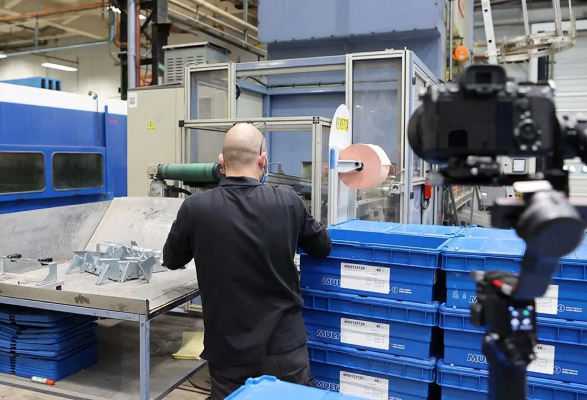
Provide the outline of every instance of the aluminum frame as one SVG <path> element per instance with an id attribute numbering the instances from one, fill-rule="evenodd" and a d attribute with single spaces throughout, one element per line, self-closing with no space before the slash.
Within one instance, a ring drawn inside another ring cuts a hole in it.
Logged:
<path id="1" fill-rule="evenodd" d="M 242 63 L 231 63 L 191 66 L 187 67 L 185 79 L 186 85 L 186 119 L 183 125 L 183 136 L 184 158 L 189 161 L 190 138 L 189 129 L 202 129 L 224 133 L 236 123 L 241 122 L 264 123 L 260 130 L 287 131 L 312 130 L 312 207 L 315 217 L 322 218 L 320 202 L 322 195 L 321 171 L 317 166 L 322 164 L 322 147 L 327 144 L 322 143 L 323 128 L 330 128 L 331 120 L 322 117 L 275 117 L 253 118 L 235 118 L 236 110 L 236 82 L 244 77 L 328 71 L 345 70 L 345 81 L 346 103 L 349 107 L 352 121 L 353 83 L 353 62 L 376 59 L 399 59 L 401 63 L 401 82 L 399 122 L 400 142 L 401 149 L 399 164 L 398 181 L 402 188 L 400 200 L 401 223 L 411 222 L 411 203 L 409 196 L 413 186 L 424 184 L 426 177 L 412 178 L 412 152 L 407 141 L 407 130 L 409 119 L 413 111 L 412 99 L 417 95 L 411 83 L 416 74 L 422 79 L 431 84 L 437 83 L 437 79 L 417 56 L 409 50 L 386 50 L 384 51 L 353 53 L 345 55 Z M 190 73 L 211 70 L 227 70 L 229 86 L 227 93 L 230 97 L 228 102 L 229 118 L 204 120 L 190 119 Z M 348 201 L 349 218 L 356 218 L 356 196 L 351 195 Z M 328 203 L 327 220 L 330 224 L 330 207 L 340 200 L 331 194 Z M 268 98 L 264 103 L 264 111 L 270 99 L 270 90 L 255 90 Z M 310 118 L 326 123 L 309 126 Z M 421 168 L 425 171 L 425 163 Z"/>
<path id="2" fill-rule="evenodd" d="M 377 59 L 401 59 L 401 77 L 402 86 L 400 95 L 401 103 L 400 121 L 399 126 L 401 153 L 398 176 L 401 175 L 398 180 L 402 188 L 400 203 L 401 214 L 400 223 L 411 223 L 411 204 L 409 196 L 413 186 L 425 184 L 426 176 L 415 179 L 411 170 L 413 153 L 407 141 L 407 130 L 410 116 L 413 112 L 413 99 L 416 95 L 412 79 L 418 76 L 430 84 L 434 84 L 438 82 L 434 75 L 426 66 L 411 50 L 388 50 L 375 52 L 353 53 L 347 55 L 346 81 L 346 100 L 352 119 L 353 107 L 353 62 Z M 349 204 L 349 218 L 356 218 L 356 200 L 354 195 Z"/>
<path id="3" fill-rule="evenodd" d="M 405 78 L 405 66 L 406 50 L 387 50 L 385 51 L 354 53 L 347 55 L 346 102 L 349 108 L 351 120 L 353 120 L 353 62 L 358 61 L 381 59 L 399 59 L 401 64 L 401 76 Z M 400 113 L 400 124 L 399 128 L 400 140 L 400 147 L 401 149 L 399 166 L 400 170 L 396 175 L 405 174 L 405 153 L 403 149 L 405 148 L 403 129 L 404 125 L 404 113 Z M 400 196 L 401 222 L 404 223 L 405 216 L 408 211 L 408 205 L 406 199 L 406 190 L 407 186 L 403 175 L 398 182 L 402 188 L 402 192 Z M 352 195 L 349 204 L 349 218 L 356 218 L 356 195 Z M 400 94 L 401 103 L 400 108 L 405 111 L 405 82 L 402 82 L 402 90 Z"/>
<path id="4" fill-rule="evenodd" d="M 322 212 L 321 208 L 322 198 L 322 145 L 322 136 L 325 128 L 331 129 L 332 120 L 327 118 L 314 116 L 307 116 L 305 117 L 274 117 L 252 118 L 237 118 L 200 120 L 186 120 L 183 124 L 185 129 L 197 129 L 217 132 L 223 134 L 233 126 L 238 123 L 250 123 L 256 126 L 261 131 L 285 132 L 290 131 L 312 131 L 312 198 L 311 203 L 313 216 L 320 221 L 322 220 Z M 328 208 L 332 205 L 330 198 L 328 202 Z"/>

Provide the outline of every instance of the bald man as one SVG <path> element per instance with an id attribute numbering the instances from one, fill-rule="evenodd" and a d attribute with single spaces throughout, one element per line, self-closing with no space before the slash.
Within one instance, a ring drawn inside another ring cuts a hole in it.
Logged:
<path id="1" fill-rule="evenodd" d="M 237 124 L 226 133 L 219 160 L 227 175 L 216 188 L 190 196 L 181 206 L 164 248 L 164 264 L 171 269 L 181 268 L 193 258 L 195 262 L 202 300 L 205 330 L 203 358 L 208 360 L 212 387 L 211 400 L 223 399 L 243 384 L 247 378 L 263 375 L 272 375 L 289 382 L 308 385 L 313 385 L 306 346 L 307 338 L 301 314 L 302 300 L 298 273 L 293 260 L 298 246 L 312 256 L 325 257 L 331 252 L 331 241 L 327 230 L 311 216 L 299 196 L 289 186 L 277 187 L 262 184 L 267 170 L 266 142 L 261 132 L 249 124 Z"/>

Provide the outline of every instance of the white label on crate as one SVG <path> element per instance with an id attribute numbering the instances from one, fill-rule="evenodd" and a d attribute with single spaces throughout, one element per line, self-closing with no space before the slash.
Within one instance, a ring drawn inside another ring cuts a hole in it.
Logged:
<path id="1" fill-rule="evenodd" d="M 340 284 L 341 288 L 351 289 L 379 293 L 389 294 L 390 290 L 390 268 L 341 262 L 341 279 Z"/>
<path id="2" fill-rule="evenodd" d="M 528 365 L 527 372 L 534 372 L 543 374 L 554 375 L 555 346 L 546 345 L 542 344 L 537 344 L 534 348 L 536 358 L 533 362 Z"/>
<path id="3" fill-rule="evenodd" d="M 344 371 L 340 371 L 340 392 L 344 394 L 370 399 L 379 400 L 387 400 L 389 388 L 389 383 L 387 379 L 368 376 Z"/>
<path id="4" fill-rule="evenodd" d="M 129 94 L 128 92 L 127 100 L 128 108 L 137 108 L 138 106 L 138 100 L 137 93 L 135 92 L 130 92 Z"/>
<path id="5" fill-rule="evenodd" d="M 296 266 L 299 272 L 300 268 L 300 256 L 297 252 L 294 256 L 294 263 Z"/>
<path id="6" fill-rule="evenodd" d="M 536 309 L 537 313 L 555 315 L 557 316 L 558 310 L 559 285 L 549 285 L 546 292 L 544 296 L 536 299 Z"/>
<path id="7" fill-rule="evenodd" d="M 351 319 L 345 318 L 341 318 L 341 343 L 353 344 L 385 350 L 389 350 L 390 340 L 389 342 L 390 328 L 388 324 L 378 323 Z"/>

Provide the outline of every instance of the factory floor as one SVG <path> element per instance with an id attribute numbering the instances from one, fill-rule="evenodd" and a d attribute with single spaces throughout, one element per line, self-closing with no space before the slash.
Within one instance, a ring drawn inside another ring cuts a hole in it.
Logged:
<path id="1" fill-rule="evenodd" d="M 30 391 L 22 389 L 5 386 L 0 386 L 0 400 L 57 400 L 62 398 Z M 208 395 L 193 392 L 179 388 L 164 398 L 167 400 L 205 400 Z"/>
<path id="2" fill-rule="evenodd" d="M 199 330 L 203 329 L 203 325 L 202 320 L 191 315 L 171 314 L 167 314 L 157 319 L 158 325 L 152 325 L 151 346 L 151 352 L 152 356 L 161 352 L 169 354 L 170 348 L 168 335 L 155 334 L 162 328 L 169 329 L 176 333 L 172 336 L 177 336 L 181 337 L 181 332 L 185 330 Z M 61 398 L 55 396 L 0 384 L 0 400 L 56 400 Z M 204 400 L 209 396 L 196 388 L 188 381 L 165 397 L 166 400 Z M 204 367 L 190 378 L 190 381 L 201 387 L 209 387 L 208 368 Z M 112 320 L 106 320 L 102 325 L 115 325 L 116 322 Z M 138 342 L 138 329 L 135 336 L 132 340 Z M 179 343 L 174 345 L 179 347 Z M 100 330 L 98 335 L 100 338 Z"/>

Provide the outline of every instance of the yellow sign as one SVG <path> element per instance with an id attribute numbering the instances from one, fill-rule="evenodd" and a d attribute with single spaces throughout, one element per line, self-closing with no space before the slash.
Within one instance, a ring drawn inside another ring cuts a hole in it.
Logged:
<path id="1" fill-rule="evenodd" d="M 155 128 L 153 122 L 152 121 L 150 122 L 149 123 L 147 127 L 147 130 L 155 130 Z"/>
<path id="2" fill-rule="evenodd" d="M 348 132 L 349 124 L 349 119 L 345 118 L 341 118 L 339 117 L 337 118 L 336 119 L 336 128 L 341 131 Z"/>

